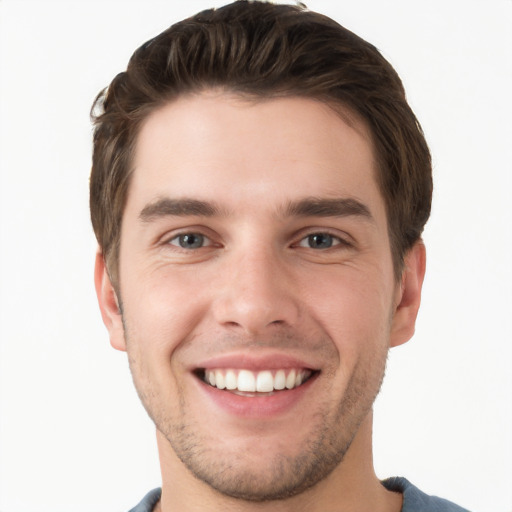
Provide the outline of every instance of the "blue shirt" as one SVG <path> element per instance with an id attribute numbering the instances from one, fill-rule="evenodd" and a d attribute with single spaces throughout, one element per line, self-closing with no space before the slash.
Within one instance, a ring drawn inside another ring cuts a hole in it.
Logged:
<path id="1" fill-rule="evenodd" d="M 388 490 L 403 493 L 403 499 L 402 512 L 469 512 L 469 511 L 445 499 L 434 496 L 430 496 L 424 493 L 412 484 L 406 479 L 402 477 L 393 477 L 381 482 Z"/>
<path id="2" fill-rule="evenodd" d="M 403 477 L 394 477 L 383 481 L 382 483 L 388 490 L 403 493 L 403 501 L 402 512 L 469 512 L 468 510 L 460 507 L 453 503 L 441 498 L 425 494 Z M 149 492 L 138 505 L 128 512 L 152 512 L 161 495 L 161 489 L 157 488 Z"/>

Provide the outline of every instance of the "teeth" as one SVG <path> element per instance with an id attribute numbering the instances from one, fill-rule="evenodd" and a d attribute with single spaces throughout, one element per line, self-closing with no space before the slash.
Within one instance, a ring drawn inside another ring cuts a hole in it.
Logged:
<path id="1" fill-rule="evenodd" d="M 226 380 L 223 373 L 219 371 L 216 371 L 215 374 L 215 386 L 219 389 L 225 389 L 226 385 Z"/>
<path id="2" fill-rule="evenodd" d="M 272 374 L 270 371 L 262 371 L 257 374 L 256 385 L 256 390 L 259 392 L 270 392 L 274 390 L 274 382 Z"/>
<path id="3" fill-rule="evenodd" d="M 239 391 L 252 392 L 256 391 L 256 381 L 255 377 L 253 373 L 247 370 L 240 370 L 238 377 L 238 385 L 237 387 Z"/>
<path id="4" fill-rule="evenodd" d="M 279 390 L 283 390 L 286 386 L 286 376 L 284 370 L 280 370 L 276 372 L 274 379 L 274 389 Z"/>
<path id="5" fill-rule="evenodd" d="M 286 381 L 285 385 L 287 389 L 293 389 L 295 386 L 296 377 L 296 373 L 295 370 L 291 370 L 286 379 Z"/>
<path id="6" fill-rule="evenodd" d="M 228 370 L 226 373 L 225 384 L 226 382 L 226 389 L 230 390 L 234 390 L 237 389 L 238 382 L 237 381 L 237 377 L 236 373 L 232 370 Z"/>
<path id="7" fill-rule="evenodd" d="M 218 369 L 213 370 L 205 370 L 204 380 L 212 386 L 219 389 L 236 390 L 243 392 L 252 393 L 256 392 L 265 393 L 270 393 L 276 390 L 293 389 L 299 386 L 307 380 L 311 375 L 312 371 L 303 369 L 298 370 L 294 369 L 288 370 L 281 369 L 276 371 L 264 370 L 265 371 L 253 372 L 248 370 Z"/>

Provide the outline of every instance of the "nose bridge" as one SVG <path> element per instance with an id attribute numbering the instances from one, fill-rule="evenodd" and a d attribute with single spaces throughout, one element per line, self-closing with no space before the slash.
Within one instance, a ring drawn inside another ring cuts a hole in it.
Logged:
<path id="1" fill-rule="evenodd" d="M 224 264 L 224 269 L 222 275 L 222 284 L 215 302 L 215 317 L 220 324 L 238 327 L 248 332 L 255 333 L 272 325 L 285 324 L 292 325 L 298 317 L 299 309 L 291 277 L 280 257 L 272 247 L 253 244 L 251 248 L 241 249 L 233 252 Z"/>

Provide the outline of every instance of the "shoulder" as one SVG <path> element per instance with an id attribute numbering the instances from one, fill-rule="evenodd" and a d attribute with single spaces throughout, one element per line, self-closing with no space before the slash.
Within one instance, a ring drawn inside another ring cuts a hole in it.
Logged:
<path id="1" fill-rule="evenodd" d="M 420 490 L 403 477 L 394 477 L 383 481 L 382 484 L 389 490 L 403 493 L 403 505 L 402 512 L 469 512 L 469 511 L 445 499 L 434 496 L 429 496 Z"/>
<path id="2" fill-rule="evenodd" d="M 155 506 L 158 502 L 160 498 L 161 494 L 161 488 L 156 488 L 146 494 L 140 503 L 130 510 L 129 512 L 152 512 Z"/>
<path id="3" fill-rule="evenodd" d="M 394 477 L 383 481 L 382 484 L 389 490 L 403 493 L 403 503 L 402 512 L 469 512 L 469 511 L 445 499 L 434 496 L 430 496 L 424 493 L 403 477 Z M 157 488 L 146 494 L 140 503 L 128 512 L 152 512 L 154 507 L 160 499 L 161 493 L 161 489 Z"/>

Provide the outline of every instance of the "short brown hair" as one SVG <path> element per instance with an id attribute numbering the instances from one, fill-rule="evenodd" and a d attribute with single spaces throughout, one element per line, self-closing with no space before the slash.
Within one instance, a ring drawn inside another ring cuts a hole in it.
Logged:
<path id="1" fill-rule="evenodd" d="M 131 58 L 126 71 L 117 75 L 109 86 L 97 96 L 91 112 L 95 124 L 93 158 L 90 186 L 90 206 L 93 227 L 114 284 L 117 278 L 121 222 L 131 176 L 133 151 L 141 123 L 157 108 L 183 94 L 216 88 L 254 97 L 300 96 L 313 98 L 350 109 L 365 121 L 372 136 L 378 167 L 377 181 L 386 205 L 391 247 L 396 277 L 401 274 L 404 255 L 420 237 L 430 213 L 432 186 L 430 153 L 420 126 L 406 99 L 400 78 L 375 47 L 326 16 L 309 11 L 305 7 L 239 0 L 221 8 L 204 11 L 169 28 L 137 49 Z"/>

